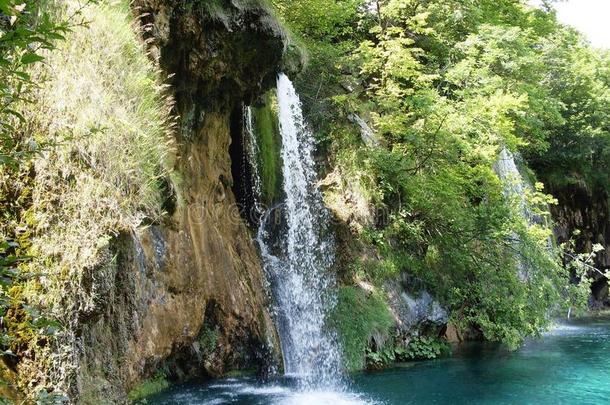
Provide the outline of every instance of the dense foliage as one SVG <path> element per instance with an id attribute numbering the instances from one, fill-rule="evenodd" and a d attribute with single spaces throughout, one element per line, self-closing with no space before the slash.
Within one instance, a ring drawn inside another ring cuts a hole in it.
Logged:
<path id="1" fill-rule="evenodd" d="M 543 184 L 536 182 L 526 165 L 536 168 L 541 181 L 581 181 L 607 188 L 609 139 L 609 53 L 592 49 L 577 32 L 558 23 L 552 8 L 536 9 L 519 0 L 376 0 L 302 0 L 296 1 L 274 0 L 277 9 L 310 53 L 309 69 L 296 78 L 312 125 L 335 166 L 359 179 L 377 215 L 359 236 L 376 249 L 382 259 L 351 276 L 383 284 L 383 280 L 406 272 L 422 287 L 432 292 L 452 311 L 452 321 L 465 330 L 477 331 L 486 339 L 517 345 L 527 336 L 537 334 L 548 322 L 549 311 L 560 306 L 568 294 L 568 274 L 560 265 L 555 249 L 549 247 L 548 205 L 557 202 L 545 193 Z M 524 157 L 520 171 L 532 184 L 524 186 L 525 196 L 515 197 L 510 180 L 500 180 L 493 167 L 504 148 Z M 354 114 L 366 119 L 378 139 L 379 147 L 367 147 L 361 139 Z"/>
<path id="2" fill-rule="evenodd" d="M 349 369 L 362 369 L 365 362 L 365 355 L 368 340 L 376 336 L 380 339 L 385 340 L 393 323 L 393 319 L 383 298 L 376 294 L 368 295 L 360 289 L 351 286 L 347 286 L 340 289 L 338 295 L 338 305 L 332 316 L 332 321 L 338 328 L 341 333 L 339 337 L 345 354 L 345 366 Z"/>
<path id="3" fill-rule="evenodd" d="M 50 324 L 36 311 L 23 307 L 20 287 L 14 283 L 31 276 L 21 271 L 24 263 L 30 259 L 28 254 L 31 232 L 26 214 L 31 202 L 31 160 L 46 144 L 24 129 L 29 125 L 23 113 L 24 106 L 32 102 L 33 90 L 37 84 L 30 74 L 31 66 L 44 60 L 42 52 L 53 49 L 55 41 L 63 39 L 70 27 L 67 22 L 59 23 L 51 19 L 48 13 L 42 12 L 40 3 L 9 0 L 0 0 L 0 216 L 0 315 L 3 320 L 0 330 L 0 348 L 6 356 L 13 356 L 22 340 L 33 334 L 32 327 L 44 328 Z"/>

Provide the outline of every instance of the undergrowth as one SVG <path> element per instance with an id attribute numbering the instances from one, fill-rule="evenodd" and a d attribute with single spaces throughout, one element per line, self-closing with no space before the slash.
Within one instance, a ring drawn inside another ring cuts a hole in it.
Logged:
<path id="1" fill-rule="evenodd" d="M 351 370 L 362 369 L 365 363 L 365 353 L 371 339 L 375 336 L 383 338 L 389 336 L 390 330 L 394 324 L 394 320 L 383 297 L 378 293 L 368 293 L 357 287 L 347 286 L 339 288 L 337 305 L 330 317 L 330 321 L 337 332 L 343 349 L 345 366 Z"/>

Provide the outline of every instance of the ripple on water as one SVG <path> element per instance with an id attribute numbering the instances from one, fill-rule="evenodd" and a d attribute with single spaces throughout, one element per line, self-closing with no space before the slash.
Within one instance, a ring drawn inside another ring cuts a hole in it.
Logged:
<path id="1" fill-rule="evenodd" d="M 550 328 L 547 332 L 543 333 L 543 336 L 550 336 L 576 334 L 580 334 L 588 331 L 591 329 L 588 327 L 568 324 L 556 323 Z"/>
<path id="2" fill-rule="evenodd" d="M 208 386 L 209 388 L 214 389 L 225 389 L 223 388 L 237 389 L 241 387 L 243 387 L 246 385 L 239 383 L 220 383 L 216 384 L 213 384 Z"/>
<path id="3" fill-rule="evenodd" d="M 222 405 L 230 403 L 232 401 L 220 398 L 216 398 L 200 403 L 203 405 Z M 192 405 L 196 404 L 196 402 L 191 402 Z"/>
<path id="4" fill-rule="evenodd" d="M 285 386 L 275 385 L 226 384 L 215 384 L 208 387 L 211 388 L 224 388 L 228 390 L 216 394 L 221 397 L 226 396 L 232 397 L 249 398 L 258 402 L 279 405 L 309 405 L 313 404 L 322 405 L 374 405 L 378 403 L 365 399 L 360 395 L 349 393 L 329 390 L 299 391 Z M 222 398 L 216 398 L 214 404 L 228 403 Z M 205 404 L 212 404 L 210 401 Z"/>

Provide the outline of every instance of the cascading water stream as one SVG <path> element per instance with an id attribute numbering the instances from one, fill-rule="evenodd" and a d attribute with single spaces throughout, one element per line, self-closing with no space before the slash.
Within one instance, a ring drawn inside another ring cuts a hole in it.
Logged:
<path id="1" fill-rule="evenodd" d="M 504 185 L 504 195 L 506 199 L 511 200 L 519 207 L 520 215 L 531 223 L 532 220 L 525 193 L 527 185 L 517 167 L 514 155 L 508 149 L 503 148 L 494 167 L 495 172 Z M 529 279 L 529 268 L 520 260 L 518 260 L 517 267 L 519 278 L 524 282 Z M 518 235 L 514 234 L 512 243 L 518 246 L 521 243 Z"/>
<path id="2" fill-rule="evenodd" d="M 537 223 L 542 223 L 543 219 L 532 212 L 531 206 L 527 198 L 527 190 L 533 190 L 533 185 L 522 176 L 516 164 L 515 155 L 505 148 L 503 148 L 494 167 L 495 172 L 503 183 L 505 197 L 518 207 L 520 215 L 531 225 Z M 522 281 L 526 281 L 530 278 L 529 274 L 532 269 L 520 260 L 518 266 L 519 276 Z M 553 250 L 553 241 L 551 236 L 548 240 L 548 249 Z M 513 237 L 516 245 L 521 243 L 516 233 Z"/>
<path id="3" fill-rule="evenodd" d="M 245 140 L 247 143 L 245 158 L 251 170 L 252 190 L 251 189 L 254 202 L 254 213 L 249 213 L 260 217 L 263 213 L 263 208 L 261 203 L 262 197 L 262 182 L 259 169 L 258 161 L 258 157 L 260 153 L 260 148 L 258 144 L 257 138 L 254 134 L 252 110 L 250 107 L 244 107 L 243 111 L 244 123 L 244 128 L 247 136 Z"/>
<path id="4" fill-rule="evenodd" d="M 516 200 L 517 203 L 524 217 L 531 223 L 531 214 L 529 208 L 528 210 L 526 195 L 526 187 L 532 187 L 525 182 L 517 167 L 514 155 L 507 149 L 503 148 L 494 167 L 494 169 L 497 175 L 504 184 L 504 193 L 507 198 Z"/>
<path id="5" fill-rule="evenodd" d="M 329 271 L 329 267 L 333 258 L 333 243 L 327 232 L 328 215 L 322 203 L 321 195 L 316 185 L 317 178 L 312 153 L 314 144 L 312 135 L 305 125 L 298 95 L 287 76 L 280 74 L 277 81 L 278 114 L 282 145 L 281 149 L 284 201 L 277 206 L 267 210 L 261 218 L 257 236 L 267 276 L 275 303 L 275 315 L 283 351 L 285 374 L 295 376 L 302 389 L 340 388 L 341 362 L 335 336 L 325 327 L 326 316 L 334 301 L 331 287 L 334 280 Z M 279 213 L 282 218 L 279 225 L 273 221 Z M 246 113 L 246 121 L 251 123 L 251 113 Z"/>

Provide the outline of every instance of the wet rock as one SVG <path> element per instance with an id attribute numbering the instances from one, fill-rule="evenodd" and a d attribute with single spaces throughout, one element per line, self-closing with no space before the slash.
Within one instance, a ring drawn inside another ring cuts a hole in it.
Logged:
<path id="1" fill-rule="evenodd" d="M 458 328 L 454 325 L 450 323 L 451 324 L 448 324 L 446 328 L 445 335 L 446 340 L 450 343 L 458 343 L 463 341 L 462 337 L 459 332 Z"/>
<path id="2" fill-rule="evenodd" d="M 438 302 L 434 301 L 430 294 L 426 290 L 420 293 L 419 297 L 403 292 L 401 294 L 402 301 L 404 302 L 404 310 L 402 312 L 405 323 L 413 325 L 421 324 L 427 322 L 439 325 L 446 323 L 448 319 L 448 315 L 445 309 L 442 308 Z"/>

